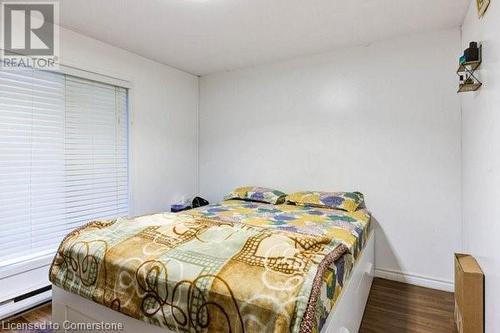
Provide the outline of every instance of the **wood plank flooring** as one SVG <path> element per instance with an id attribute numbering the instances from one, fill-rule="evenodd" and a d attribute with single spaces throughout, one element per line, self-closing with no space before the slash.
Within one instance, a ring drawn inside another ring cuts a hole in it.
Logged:
<path id="1" fill-rule="evenodd" d="M 51 303 L 47 303 L 36 308 L 23 313 L 17 317 L 7 320 L 12 323 L 46 323 L 51 321 Z M 24 330 L 5 330 L 1 328 L 5 325 L 0 325 L 0 332 L 24 332 L 49 333 L 49 330 L 43 331 L 45 330 L 28 331 Z"/>
<path id="2" fill-rule="evenodd" d="M 457 333 L 453 319 L 453 313 L 454 303 L 453 294 L 449 293 L 376 278 L 373 284 L 359 333 L 400 333 L 404 332 L 417 333 Z M 51 305 L 47 304 L 11 319 L 15 322 L 46 322 L 51 320 Z"/>
<path id="3" fill-rule="evenodd" d="M 359 333 L 398 333 L 402 332 L 419 333 L 455 333 L 457 332 L 453 317 L 454 307 L 454 298 L 453 293 L 444 292 L 415 286 L 403 283 L 375 278 L 365 310 L 362 324 Z"/>

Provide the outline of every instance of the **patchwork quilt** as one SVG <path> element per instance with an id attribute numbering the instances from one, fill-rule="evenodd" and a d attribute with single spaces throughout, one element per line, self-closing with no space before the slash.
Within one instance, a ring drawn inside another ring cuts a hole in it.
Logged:
<path id="1" fill-rule="evenodd" d="M 227 200 L 222 202 L 179 213 L 185 215 L 215 219 L 221 221 L 240 223 L 257 226 L 267 227 L 279 230 L 315 235 L 327 235 L 342 242 L 356 258 L 363 247 L 368 237 L 371 215 L 367 209 L 361 209 L 351 212 L 340 210 L 286 204 L 274 205 L 242 200 Z"/>
<path id="2" fill-rule="evenodd" d="M 50 279 L 55 285 L 135 318 L 175 331 L 192 332 L 314 332 L 319 330 L 329 310 L 323 305 L 322 295 L 335 294 L 335 290 L 325 289 L 325 281 L 330 280 L 330 286 L 335 285 L 339 271 L 350 265 L 346 259 L 354 256 L 369 223 L 368 212 L 348 218 L 333 219 L 326 214 L 319 225 L 318 212 L 308 211 L 309 216 L 289 225 L 286 215 L 301 215 L 293 208 L 279 206 L 285 216 L 264 222 L 270 215 L 259 220 L 256 215 L 266 213 L 246 202 L 232 200 L 182 214 L 165 213 L 132 218 L 92 222 L 70 233 L 61 243 L 50 270 Z M 261 210 L 272 210 L 275 206 L 258 204 Z M 247 220 L 237 217 L 247 214 Z M 338 212 L 339 216 L 352 213 Z"/>
<path id="3" fill-rule="evenodd" d="M 268 226 L 280 230 L 287 230 L 310 234 L 327 234 L 343 243 L 348 249 L 345 254 L 328 267 L 323 273 L 318 300 L 316 301 L 314 331 L 320 332 L 342 291 L 344 284 L 350 276 L 351 270 L 358 255 L 364 247 L 371 229 L 370 221 L 372 216 L 365 208 L 352 212 L 348 212 L 340 210 L 292 205 L 274 205 L 238 200 L 228 200 L 182 213 L 197 217 L 203 217 L 231 222 L 262 226 Z"/>

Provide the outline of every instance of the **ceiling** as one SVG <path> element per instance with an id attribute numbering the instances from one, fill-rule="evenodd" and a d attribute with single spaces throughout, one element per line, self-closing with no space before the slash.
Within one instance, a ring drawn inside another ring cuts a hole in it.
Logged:
<path id="1" fill-rule="evenodd" d="M 61 23 L 64 27 L 162 63 L 199 75 L 245 67 L 328 51 L 337 48 L 365 44 L 375 41 L 412 33 L 457 27 L 462 23 L 470 0 L 104 0 L 65 0 L 61 2 Z"/>

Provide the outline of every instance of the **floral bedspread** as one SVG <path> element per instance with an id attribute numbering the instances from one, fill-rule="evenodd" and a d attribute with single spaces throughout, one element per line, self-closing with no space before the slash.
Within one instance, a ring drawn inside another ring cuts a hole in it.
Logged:
<path id="1" fill-rule="evenodd" d="M 181 213 L 197 217 L 205 217 L 217 220 L 261 226 L 271 226 L 279 230 L 287 230 L 310 234 L 327 234 L 343 243 L 349 250 L 324 271 L 320 288 L 319 298 L 316 303 L 314 332 L 319 332 L 323 326 L 329 314 L 333 309 L 350 274 L 351 270 L 358 255 L 363 248 L 370 232 L 370 225 L 371 215 L 365 208 L 352 212 L 337 210 L 281 204 L 282 205 L 274 205 L 238 200 L 228 200 L 222 202 Z"/>
<path id="2" fill-rule="evenodd" d="M 338 281 L 339 269 L 344 269 L 350 253 L 355 254 L 369 221 L 369 213 L 349 217 L 339 212 L 344 218 L 326 220 L 318 226 L 319 220 L 303 219 L 290 224 L 286 216 L 297 208 L 292 208 L 274 222 L 264 223 L 258 219 L 238 220 L 233 213 L 231 218 L 209 215 L 230 205 L 235 210 L 258 209 L 233 200 L 181 214 L 168 213 L 106 221 L 93 222 L 70 233 L 61 243 L 50 270 L 50 279 L 55 285 L 135 318 L 176 331 L 187 332 L 312 332 L 320 330 L 325 310 L 321 294 L 336 293 L 324 288 L 326 280 Z M 272 205 L 264 205 L 261 209 L 273 210 Z M 319 216 L 317 212 L 309 211 L 310 216 Z"/>
<path id="3" fill-rule="evenodd" d="M 363 247 L 368 237 L 371 215 L 367 209 L 361 209 L 351 212 L 326 208 L 321 208 L 283 204 L 275 205 L 238 200 L 228 200 L 180 213 L 178 214 L 215 219 L 221 221 L 240 223 L 251 225 L 268 227 L 280 230 L 316 235 L 326 235 L 339 240 L 348 247 L 351 253 L 356 257 Z"/>

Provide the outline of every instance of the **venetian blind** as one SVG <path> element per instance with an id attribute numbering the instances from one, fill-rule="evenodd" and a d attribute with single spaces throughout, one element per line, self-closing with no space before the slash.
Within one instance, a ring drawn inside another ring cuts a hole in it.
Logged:
<path id="1" fill-rule="evenodd" d="M 53 253 L 64 236 L 73 229 L 91 220 L 112 218 L 128 214 L 128 180 L 127 89 L 52 72 L 31 70 L 33 71 L 0 71 L 0 267 L 32 258 Z"/>

